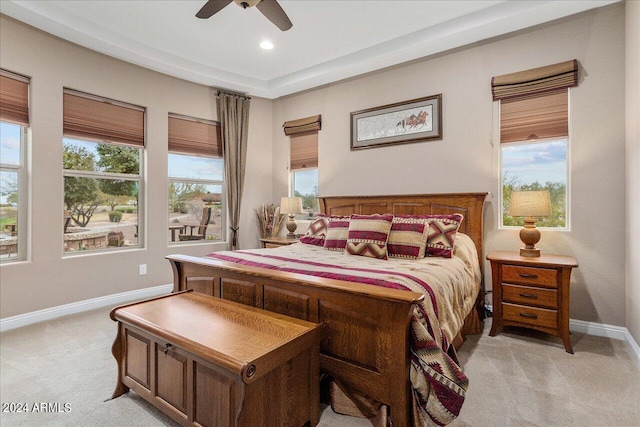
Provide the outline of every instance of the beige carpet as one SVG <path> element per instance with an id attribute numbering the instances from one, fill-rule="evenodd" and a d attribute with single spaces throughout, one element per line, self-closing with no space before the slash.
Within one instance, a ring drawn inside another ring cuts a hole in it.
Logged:
<path id="1" fill-rule="evenodd" d="M 462 347 L 459 356 L 471 384 L 460 416 L 451 426 L 596 426 L 629 427 L 640 426 L 640 367 L 624 342 L 579 334 L 571 336 L 576 355 L 566 354 L 559 339 L 525 331 L 511 330 L 492 338 L 487 336 L 489 321 L 482 336 L 471 337 Z M 132 392 L 113 400 L 108 400 L 116 383 L 116 364 L 109 349 L 115 336 L 115 323 L 108 318 L 108 309 L 100 309 L 6 332 L 0 335 L 0 399 L 3 405 L 0 422 L 3 427 L 26 426 L 171 426 L 177 425 Z M 337 415 L 324 406 L 319 426 L 370 426 L 366 420 Z M 7 413 L 9 403 L 27 404 L 31 411 L 34 404 L 46 403 L 51 412 Z"/>

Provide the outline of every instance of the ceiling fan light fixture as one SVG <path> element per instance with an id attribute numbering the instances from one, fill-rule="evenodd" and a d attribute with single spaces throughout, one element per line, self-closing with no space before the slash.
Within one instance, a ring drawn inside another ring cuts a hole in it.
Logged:
<path id="1" fill-rule="evenodd" d="M 265 50 L 270 50 L 274 48 L 274 44 L 272 42 L 268 40 L 265 40 L 260 43 L 260 47 Z"/>

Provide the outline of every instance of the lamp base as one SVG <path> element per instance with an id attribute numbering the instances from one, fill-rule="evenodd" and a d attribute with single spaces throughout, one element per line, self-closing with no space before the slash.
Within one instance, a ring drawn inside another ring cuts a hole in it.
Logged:
<path id="1" fill-rule="evenodd" d="M 286 227 L 289 232 L 286 236 L 287 239 L 295 239 L 295 232 L 297 228 L 297 224 L 295 221 L 295 217 L 293 214 L 289 214 L 288 222 L 286 223 Z"/>
<path id="2" fill-rule="evenodd" d="M 520 255 L 523 257 L 540 257 L 540 250 L 535 247 L 536 243 L 540 241 L 541 234 L 539 230 L 535 227 L 535 218 L 530 217 L 524 219 L 525 226 L 521 229 L 519 235 L 521 240 L 525 245 L 525 247 L 520 249 Z"/>
<path id="3" fill-rule="evenodd" d="M 540 250 L 535 248 L 533 249 L 521 248 L 520 251 L 520 256 L 525 257 L 540 257 Z"/>

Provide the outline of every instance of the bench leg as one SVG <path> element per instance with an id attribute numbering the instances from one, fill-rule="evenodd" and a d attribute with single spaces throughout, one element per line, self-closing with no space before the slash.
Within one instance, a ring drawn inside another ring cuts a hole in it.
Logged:
<path id="1" fill-rule="evenodd" d="M 118 378 L 116 387 L 112 395 L 112 399 L 116 398 L 128 392 L 130 389 L 122 382 L 124 369 L 124 337 L 122 325 L 119 322 L 118 327 L 118 333 L 116 337 L 112 346 L 112 353 L 115 358 L 117 362 L 118 372 Z"/>

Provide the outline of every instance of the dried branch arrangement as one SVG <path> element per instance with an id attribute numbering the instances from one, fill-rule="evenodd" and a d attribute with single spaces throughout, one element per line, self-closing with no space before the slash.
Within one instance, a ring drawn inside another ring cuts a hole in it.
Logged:
<path id="1" fill-rule="evenodd" d="M 285 215 L 280 214 L 280 208 L 272 204 L 262 204 L 260 207 L 255 209 L 258 221 L 259 230 L 262 238 L 273 237 L 278 235 L 284 223 Z"/>

